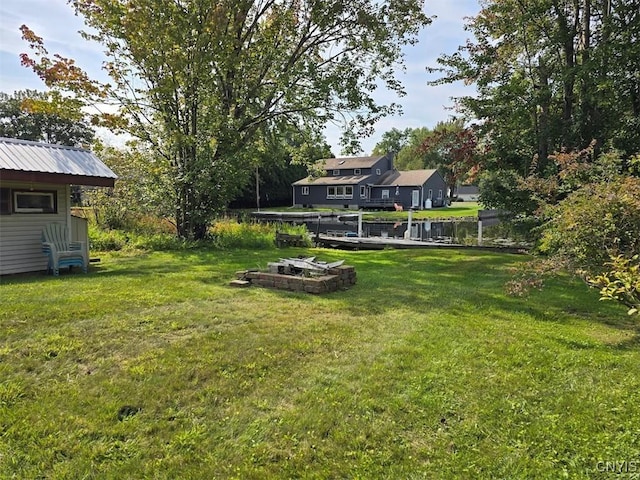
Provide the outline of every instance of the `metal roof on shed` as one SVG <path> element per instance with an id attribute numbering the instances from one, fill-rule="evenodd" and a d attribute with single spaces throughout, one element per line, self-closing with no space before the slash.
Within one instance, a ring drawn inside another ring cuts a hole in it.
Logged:
<path id="1" fill-rule="evenodd" d="M 40 174 L 64 175 L 68 179 L 78 178 L 80 184 L 91 184 L 89 178 L 106 179 L 112 183 L 117 177 L 115 173 L 94 155 L 87 150 L 73 147 L 6 138 L 0 137 L 0 172 L 5 176 L 6 171 Z M 97 182 L 101 184 L 105 182 Z"/>

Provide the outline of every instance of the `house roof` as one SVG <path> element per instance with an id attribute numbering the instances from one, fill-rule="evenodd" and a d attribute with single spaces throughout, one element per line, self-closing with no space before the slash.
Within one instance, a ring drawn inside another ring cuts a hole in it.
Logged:
<path id="1" fill-rule="evenodd" d="M 359 183 L 368 179 L 372 175 L 353 175 L 349 176 L 330 176 L 314 178 L 308 177 L 295 182 L 292 184 L 298 186 L 311 185 L 354 185 Z"/>
<path id="2" fill-rule="evenodd" d="M 113 186 L 117 175 L 88 150 L 73 147 L 6 138 L 0 137 L 0 175 L 3 180 L 34 181 L 50 183 L 104 186 Z"/>
<path id="3" fill-rule="evenodd" d="M 428 179 L 438 171 L 434 169 L 426 169 L 424 170 L 417 170 L 401 171 L 393 170 L 386 173 L 379 179 L 376 185 L 381 186 L 420 186 L 427 182 Z"/>
<path id="4" fill-rule="evenodd" d="M 385 155 L 377 155 L 379 156 L 356 157 L 342 157 L 325 159 L 319 160 L 318 164 L 327 170 L 362 168 L 370 168 L 381 159 L 385 157 Z"/>
<path id="5" fill-rule="evenodd" d="M 459 185 L 456 189 L 456 193 L 459 194 L 465 194 L 469 195 L 478 194 L 479 192 L 479 187 L 475 185 Z"/>

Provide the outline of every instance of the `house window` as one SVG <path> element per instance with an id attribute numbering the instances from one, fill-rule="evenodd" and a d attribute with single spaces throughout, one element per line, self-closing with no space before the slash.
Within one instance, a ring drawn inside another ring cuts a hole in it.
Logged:
<path id="1" fill-rule="evenodd" d="M 348 198 L 353 198 L 353 186 L 332 186 L 327 188 L 327 198 L 343 199 Z"/>
<path id="2" fill-rule="evenodd" d="M 340 171 L 339 169 L 335 169 L 334 171 L 333 169 L 333 175 L 336 176 L 340 175 Z"/>
<path id="3" fill-rule="evenodd" d="M 442 197 L 443 192 L 440 188 L 438 195 L 438 199 L 440 200 L 444 197 Z"/>
<path id="4" fill-rule="evenodd" d="M 381 171 L 378 167 L 378 169 L 376 169 L 376 175 L 381 175 Z"/>
<path id="5" fill-rule="evenodd" d="M 55 191 L 27 191 L 13 190 L 13 211 L 17 213 L 57 213 L 57 199 Z"/>
<path id="6" fill-rule="evenodd" d="M 389 190 L 382 190 L 381 194 L 381 198 L 384 199 L 388 199 L 389 197 Z"/>
<path id="7" fill-rule="evenodd" d="M 11 213 L 11 194 L 10 189 L 6 188 L 0 188 L 0 215 L 5 215 Z"/>
<path id="8" fill-rule="evenodd" d="M 360 186 L 360 197 L 362 198 L 366 198 L 366 187 L 364 186 Z"/>
<path id="9" fill-rule="evenodd" d="M 354 169 L 354 175 L 361 175 L 361 169 Z"/>
<path id="10" fill-rule="evenodd" d="M 301 189 L 301 194 L 304 195 L 309 195 L 309 187 L 307 186 L 303 186 Z"/>

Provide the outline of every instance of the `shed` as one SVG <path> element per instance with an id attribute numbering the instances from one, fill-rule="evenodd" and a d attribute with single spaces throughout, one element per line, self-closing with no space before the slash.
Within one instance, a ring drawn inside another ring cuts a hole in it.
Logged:
<path id="1" fill-rule="evenodd" d="M 71 216 L 71 185 L 114 187 L 117 175 L 87 149 L 41 143 L 0 137 L 0 275 L 46 270 L 48 260 L 41 250 L 41 232 L 45 225 L 54 222 L 66 224 L 73 240 L 82 240 L 86 233 L 86 222 Z"/>

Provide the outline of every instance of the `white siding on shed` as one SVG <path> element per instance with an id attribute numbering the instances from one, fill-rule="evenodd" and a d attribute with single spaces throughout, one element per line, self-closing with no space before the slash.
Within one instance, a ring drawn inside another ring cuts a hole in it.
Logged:
<path id="1" fill-rule="evenodd" d="M 3 182 L 3 187 L 32 189 L 37 190 L 57 191 L 57 214 L 27 213 L 23 214 L 15 213 L 8 215 L 0 215 L 0 275 L 10 274 L 34 271 L 44 271 L 47 267 L 47 257 L 42 253 L 41 242 L 41 232 L 45 225 L 54 222 L 67 224 L 70 207 L 70 190 L 68 185 L 35 184 L 27 184 L 16 182 Z"/>

